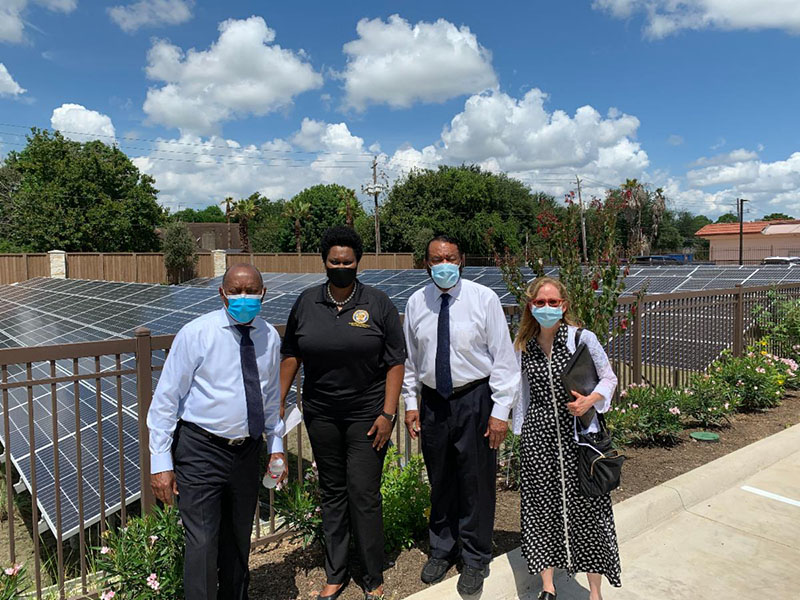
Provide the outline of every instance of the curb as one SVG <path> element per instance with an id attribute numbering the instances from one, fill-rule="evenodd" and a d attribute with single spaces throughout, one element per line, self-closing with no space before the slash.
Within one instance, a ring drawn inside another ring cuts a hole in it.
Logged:
<path id="1" fill-rule="evenodd" d="M 687 511 L 693 506 L 725 490 L 735 486 L 743 480 L 791 455 L 800 449 L 800 423 L 742 448 L 656 486 L 622 502 L 613 508 L 619 545 L 634 538 L 682 511 Z M 490 566 L 490 576 L 486 579 L 482 595 L 471 597 L 491 600 L 511 600 L 539 587 L 538 576 L 529 575 L 521 550 L 517 548 L 506 554 L 494 558 Z M 456 590 L 456 577 L 452 577 L 440 583 L 407 597 L 407 600 L 459 600 L 463 597 Z"/>

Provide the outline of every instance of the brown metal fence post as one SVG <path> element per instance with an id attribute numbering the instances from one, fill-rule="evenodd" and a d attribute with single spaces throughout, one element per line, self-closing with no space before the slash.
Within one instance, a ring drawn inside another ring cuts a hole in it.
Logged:
<path id="1" fill-rule="evenodd" d="M 634 318 L 631 345 L 632 375 L 633 383 L 639 386 L 642 382 L 642 335 L 643 307 L 642 297 L 639 297 L 635 305 L 634 304 L 636 313 Z"/>
<path id="2" fill-rule="evenodd" d="M 140 327 L 135 330 L 136 342 L 137 395 L 138 415 L 139 460 L 140 466 L 141 504 L 142 514 L 149 514 L 156 503 L 150 484 L 150 467 L 149 436 L 146 421 L 152 398 L 152 356 L 151 333 L 148 328 Z"/>
<path id="3" fill-rule="evenodd" d="M 736 357 L 741 357 L 743 353 L 744 323 L 744 303 L 743 288 L 741 284 L 736 284 L 733 326 L 733 355 Z"/>

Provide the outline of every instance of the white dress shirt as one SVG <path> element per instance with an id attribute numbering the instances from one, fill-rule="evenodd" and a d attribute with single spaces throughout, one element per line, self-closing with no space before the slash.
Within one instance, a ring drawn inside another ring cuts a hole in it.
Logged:
<path id="1" fill-rule="evenodd" d="M 229 439 L 248 437 L 247 408 L 240 357 L 240 333 L 234 328 L 238 323 L 230 317 L 224 307 L 189 322 L 176 335 L 157 385 L 147 417 L 147 423 L 150 435 L 151 473 L 173 470 L 171 451 L 174 432 L 179 419 L 194 423 L 211 433 Z M 268 448 L 271 453 L 283 451 L 282 435 L 284 427 L 279 415 L 280 401 L 279 382 L 280 338 L 275 329 L 257 316 L 251 324 L 251 338 L 254 343 L 264 406 L 265 432 Z"/>
<path id="2" fill-rule="evenodd" d="M 599 414 L 608 412 L 618 381 L 605 351 L 595 334 L 588 330 L 584 329 L 581 334 L 580 342 L 586 345 L 592 357 L 600 380 L 592 393 L 597 393 L 602 397 L 593 404 L 595 409 Z M 520 392 L 517 403 L 514 407 L 512 419 L 512 432 L 517 435 L 521 434 L 523 424 L 530 402 L 530 385 L 526 376 L 521 377 Z M 566 343 L 568 351 L 573 354 L 576 350 L 575 338 L 577 327 L 570 325 L 568 326 Z M 596 432 L 600 429 L 596 415 L 585 432 Z M 517 361 L 521 366 L 521 352 L 517 352 Z M 574 436 L 577 440 L 577 428 Z M 555 385 L 561 385 L 560 380 Z"/>
<path id="3" fill-rule="evenodd" d="M 403 396 L 406 410 L 417 410 L 419 394 L 423 385 L 436 389 L 435 373 L 438 321 L 442 294 L 447 293 L 451 296 L 449 307 L 450 341 L 450 360 L 452 383 L 454 388 L 488 377 L 494 404 L 491 416 L 506 421 L 519 389 L 520 371 L 515 355 L 506 318 L 498 297 L 490 288 L 462 278 L 454 288 L 443 292 L 432 282 L 412 295 L 406 306 L 404 326 L 408 355 L 405 365 Z"/>

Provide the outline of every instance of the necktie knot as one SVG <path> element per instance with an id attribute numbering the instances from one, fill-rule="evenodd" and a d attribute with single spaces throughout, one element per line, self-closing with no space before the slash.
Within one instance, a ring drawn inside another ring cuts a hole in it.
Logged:
<path id="1" fill-rule="evenodd" d="M 245 344 L 251 342 L 250 331 L 251 327 L 246 325 L 234 325 L 239 332 L 241 336 L 240 344 Z"/>
<path id="2" fill-rule="evenodd" d="M 445 307 L 449 306 L 449 301 L 451 297 L 449 294 L 446 293 L 441 295 L 441 301 L 442 307 Z"/>

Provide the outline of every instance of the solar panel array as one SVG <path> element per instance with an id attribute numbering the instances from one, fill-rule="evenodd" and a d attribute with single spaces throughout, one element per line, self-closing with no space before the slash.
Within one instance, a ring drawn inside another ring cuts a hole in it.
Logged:
<path id="1" fill-rule="evenodd" d="M 57 344 L 130 337 L 138 326 L 146 326 L 155 334 L 175 334 L 187 321 L 221 306 L 217 291 L 220 279 L 197 280 L 182 286 L 39 278 L 12 285 L 0 285 L 0 348 Z M 85 526 L 100 519 L 100 473 L 98 455 L 103 452 L 106 514 L 139 496 L 138 423 L 135 377 L 126 375 L 122 379 L 122 444 L 117 419 L 116 385 L 113 378 L 102 379 L 99 415 L 94 379 L 82 380 L 78 386 L 78 418 L 80 424 Z M 33 387 L 34 450 L 40 511 L 47 525 L 55 530 L 55 495 L 60 492 L 63 536 L 75 535 L 80 526 L 76 492 L 78 488 L 75 390 L 73 382 L 57 385 L 60 490 L 56 489 L 53 467 L 55 461 L 50 386 Z M 628 294 L 644 289 L 649 293 L 730 288 L 739 283 L 748 286 L 800 281 L 800 267 L 716 267 L 704 266 L 632 267 L 626 282 Z M 269 323 L 284 324 L 299 292 L 324 280 L 324 274 L 264 273 L 263 277 L 268 290 L 261 314 Z M 24 388 L 9 391 L 9 419 L 11 427 L 8 443 L 12 460 L 25 485 L 31 488 L 31 450 L 28 432 L 28 394 Z M 373 270 L 360 273 L 360 280 L 386 292 L 402 313 L 411 294 L 429 281 L 425 270 Z M 503 304 L 515 304 L 497 267 L 466 267 L 463 276 L 494 289 Z M 33 364 L 30 371 L 33 379 L 49 377 L 49 364 Z M 57 375 L 73 374 L 72 361 L 58 361 Z M 9 369 L 9 381 L 29 378 L 23 368 Z M 81 359 L 80 373 L 95 372 L 94 359 Z M 105 371 L 116 367 L 113 357 L 102 357 L 100 367 Z M 135 356 L 121 356 L 121 368 L 134 368 Z M 98 422 L 102 424 L 102 447 L 98 440 Z M 126 483 L 123 495 L 120 483 L 121 473 Z M 525 278 L 533 278 L 533 272 L 524 270 Z M 118 469 L 121 451 L 124 469 Z M 157 364 L 162 358 L 154 355 Z"/>

